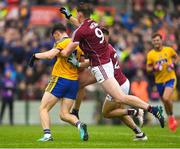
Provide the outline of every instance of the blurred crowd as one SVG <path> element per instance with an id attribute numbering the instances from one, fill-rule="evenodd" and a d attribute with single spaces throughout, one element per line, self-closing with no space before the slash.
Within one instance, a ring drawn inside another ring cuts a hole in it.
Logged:
<path id="1" fill-rule="evenodd" d="M 164 40 L 164 44 L 171 46 L 178 52 L 180 48 L 180 2 L 177 0 L 172 1 L 170 0 L 114 0 L 113 2 L 105 0 L 88 0 L 94 10 L 92 16 L 92 18 L 99 22 L 103 26 L 109 27 L 110 35 L 110 42 L 117 51 L 119 58 L 121 62 L 123 71 L 132 83 L 131 92 L 148 102 L 149 99 L 156 100 L 159 98 L 155 87 L 152 80 L 153 80 L 152 74 L 147 74 L 145 70 L 145 63 L 147 51 L 152 48 L 151 45 L 151 36 L 154 32 L 158 32 L 162 34 Z M 51 49 L 53 45 L 53 40 L 50 33 L 50 28 L 53 22 L 47 26 L 34 26 L 30 24 L 31 12 L 31 6 L 40 5 L 66 6 L 73 11 L 74 7 L 80 1 L 76 0 L 34 0 L 30 1 L 10 0 L 5 0 L 0 2 L 0 73 L 1 95 L 7 95 L 3 94 L 6 84 L 7 80 L 12 81 L 14 85 L 9 88 L 17 100 L 40 100 L 47 84 L 54 60 L 50 61 L 49 60 L 37 61 L 34 68 L 29 68 L 27 65 L 28 60 L 33 53 L 41 51 L 45 51 Z M 10 6 L 16 6 L 18 9 L 18 13 L 17 17 L 8 17 L 8 11 Z M 177 90 L 174 99 L 180 99 L 180 84 L 178 81 Z M 106 9 L 102 12 L 94 8 L 101 6 L 105 8 L 110 7 L 114 9 Z M 176 66 L 176 72 L 179 79 L 180 77 L 180 67 Z M 66 21 L 70 34 L 74 28 Z M 55 21 L 61 21 L 60 19 Z M 6 75 L 7 73 L 11 75 Z"/>

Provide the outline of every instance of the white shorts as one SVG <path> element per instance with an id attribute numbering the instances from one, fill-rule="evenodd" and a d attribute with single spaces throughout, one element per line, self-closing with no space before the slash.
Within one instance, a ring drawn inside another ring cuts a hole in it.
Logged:
<path id="1" fill-rule="evenodd" d="M 101 83 L 106 80 L 110 78 L 114 77 L 114 70 L 113 65 L 111 60 L 109 63 L 98 66 L 92 67 L 91 70 L 92 73 L 95 77 L 98 83 Z"/>
<path id="2" fill-rule="evenodd" d="M 126 81 L 120 86 L 123 92 L 127 95 L 129 94 L 130 87 L 130 83 L 128 79 L 126 79 Z M 108 101 L 112 101 L 112 97 L 108 94 L 106 97 L 106 98 Z"/>

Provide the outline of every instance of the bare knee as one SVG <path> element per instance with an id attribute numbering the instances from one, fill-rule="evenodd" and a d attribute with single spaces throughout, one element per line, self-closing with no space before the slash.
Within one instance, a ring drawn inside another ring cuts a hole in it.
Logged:
<path id="1" fill-rule="evenodd" d="M 169 101 L 169 98 L 165 96 L 162 97 L 162 102 L 165 103 Z"/>
<path id="2" fill-rule="evenodd" d="M 62 111 L 59 115 L 61 120 L 66 121 L 67 119 L 67 114 L 63 112 Z"/>

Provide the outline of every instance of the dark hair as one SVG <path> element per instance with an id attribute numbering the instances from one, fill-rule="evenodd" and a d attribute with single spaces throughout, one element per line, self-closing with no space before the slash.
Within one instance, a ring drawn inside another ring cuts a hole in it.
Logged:
<path id="1" fill-rule="evenodd" d="M 63 24 L 59 23 L 55 23 L 57 24 L 54 24 L 51 31 L 52 36 L 56 30 L 57 32 L 57 30 L 61 32 L 66 32 L 66 28 Z"/>
<path id="2" fill-rule="evenodd" d="M 152 39 L 157 38 L 155 37 L 160 37 L 160 39 L 162 39 L 162 35 L 159 33 L 155 33 L 152 35 Z"/>
<path id="3" fill-rule="evenodd" d="M 103 34 L 108 35 L 109 35 L 109 32 L 107 28 L 101 27 L 101 31 L 102 29 Z"/>
<path id="4" fill-rule="evenodd" d="M 91 14 L 91 12 L 92 12 L 88 3 L 81 2 L 77 7 L 77 11 L 83 13 L 84 17 L 89 18 Z"/>

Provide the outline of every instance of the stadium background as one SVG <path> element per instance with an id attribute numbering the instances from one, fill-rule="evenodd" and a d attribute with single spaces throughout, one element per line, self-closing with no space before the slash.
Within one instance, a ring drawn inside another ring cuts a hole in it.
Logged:
<path id="1" fill-rule="evenodd" d="M 79 1 L 77 0 L 33 0 L 29 1 L 11 0 L 4 0 L 0 2 L 0 79 L 1 81 L 7 71 L 11 71 L 11 79 L 15 82 L 16 86 L 14 88 L 14 124 L 35 124 L 39 123 L 38 116 L 38 106 L 45 88 L 47 84 L 52 65 L 54 61 L 38 61 L 34 68 L 27 67 L 27 63 L 32 53 L 51 49 L 53 44 L 53 40 L 50 33 L 50 29 L 53 24 L 60 21 L 68 25 L 68 32 L 70 36 L 74 28 L 60 15 L 58 10 L 60 6 L 65 6 L 72 10 L 72 14 L 75 15 L 75 7 Z M 116 48 L 123 71 L 130 80 L 131 82 L 131 93 L 140 97 L 144 100 L 153 104 L 160 104 L 159 100 L 159 96 L 153 83 L 153 76 L 146 73 L 145 68 L 146 53 L 151 47 L 151 33 L 158 32 L 162 34 L 165 44 L 171 46 L 179 53 L 180 41 L 180 1 L 176 0 L 115 0 L 111 1 L 107 0 L 88 0 L 91 6 L 94 10 L 92 17 L 102 25 L 108 27 L 110 32 L 110 43 Z M 87 87 L 87 94 L 82 106 L 80 117 L 86 122 L 90 124 L 100 124 L 109 123 L 118 124 L 121 122 L 117 119 L 109 120 L 101 118 L 101 108 L 104 96 L 105 96 L 101 89 L 98 85 L 92 85 Z M 178 79 L 177 88 L 173 98 L 175 107 L 175 114 L 177 118 L 180 117 L 179 107 L 180 103 L 180 85 L 179 81 L 180 73 L 180 65 L 177 65 L 176 72 Z M 53 123 L 59 123 L 58 112 L 59 105 L 52 112 Z M 5 124 L 9 123 L 8 118 L 8 112 L 7 109 L 3 120 Z M 156 123 L 147 115 L 147 122 L 152 124 Z"/>

